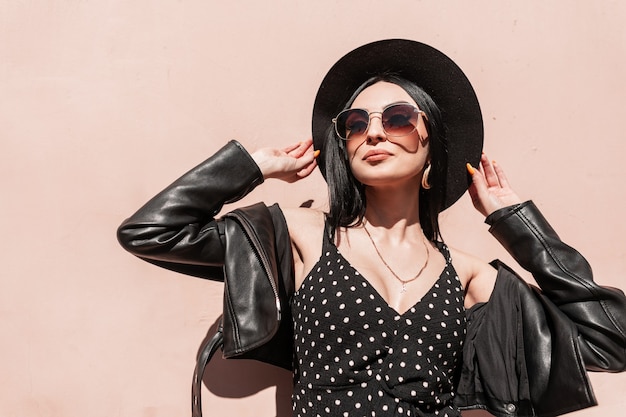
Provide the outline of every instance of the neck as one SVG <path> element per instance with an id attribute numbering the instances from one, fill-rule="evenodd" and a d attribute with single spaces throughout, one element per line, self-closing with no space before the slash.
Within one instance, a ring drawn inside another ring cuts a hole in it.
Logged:
<path id="1" fill-rule="evenodd" d="M 419 213 L 419 185 L 413 183 L 406 186 L 384 187 L 366 187 L 366 197 L 367 205 L 365 213 L 365 218 L 368 224 L 376 228 L 381 227 L 386 229 L 399 238 L 404 238 L 407 234 L 411 234 L 419 232 L 420 238 L 423 233 L 421 229 Z"/>

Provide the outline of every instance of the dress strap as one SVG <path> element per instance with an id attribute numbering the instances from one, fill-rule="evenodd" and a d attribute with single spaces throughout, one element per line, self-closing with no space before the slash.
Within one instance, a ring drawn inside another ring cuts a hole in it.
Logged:
<path id="1" fill-rule="evenodd" d="M 437 247 L 442 255 L 445 259 L 448 264 L 452 263 L 451 255 L 448 247 L 444 242 L 440 241 L 434 241 L 435 246 Z"/>

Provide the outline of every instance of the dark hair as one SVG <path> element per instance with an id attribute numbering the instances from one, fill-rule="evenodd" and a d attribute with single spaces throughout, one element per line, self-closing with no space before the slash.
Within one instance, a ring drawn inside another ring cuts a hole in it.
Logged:
<path id="1" fill-rule="evenodd" d="M 438 216 L 444 206 L 446 190 L 446 177 L 448 161 L 447 152 L 447 141 L 440 110 L 429 95 L 422 89 L 412 82 L 393 74 L 382 74 L 369 79 L 356 90 L 345 105 L 344 109 L 349 108 L 360 93 L 369 86 L 381 81 L 393 83 L 403 88 L 425 113 L 427 118 L 426 124 L 429 140 L 431 170 L 428 178 L 431 188 L 426 190 L 420 186 L 419 214 L 421 226 L 426 237 L 430 240 L 441 239 Z M 327 130 L 324 150 L 326 171 L 326 179 L 329 191 L 329 212 L 327 217 L 332 235 L 338 227 L 347 227 L 362 224 L 366 206 L 365 189 L 363 185 L 354 178 L 350 168 L 344 141 L 338 138 L 331 123 Z"/>

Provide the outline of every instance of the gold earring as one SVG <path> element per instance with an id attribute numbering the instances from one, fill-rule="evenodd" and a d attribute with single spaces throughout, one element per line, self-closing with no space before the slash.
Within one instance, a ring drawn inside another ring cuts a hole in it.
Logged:
<path id="1" fill-rule="evenodd" d="M 422 187 L 426 190 L 430 189 L 432 187 L 431 186 L 428 180 L 429 174 L 430 174 L 431 164 L 428 164 L 428 165 L 424 170 L 421 182 Z"/>

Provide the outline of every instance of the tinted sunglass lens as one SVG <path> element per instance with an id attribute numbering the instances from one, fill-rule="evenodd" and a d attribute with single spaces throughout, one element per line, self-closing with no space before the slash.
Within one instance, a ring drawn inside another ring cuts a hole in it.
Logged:
<path id="1" fill-rule="evenodd" d="M 413 106 L 407 105 L 394 105 L 385 109 L 382 115 L 384 131 L 391 136 L 403 136 L 412 133 L 416 128 L 418 120 L 418 111 Z"/>
<path id="2" fill-rule="evenodd" d="M 367 130 L 369 122 L 369 116 L 367 112 L 361 109 L 352 109 L 342 112 L 337 118 L 336 126 L 338 135 L 344 139 L 353 139 L 362 136 Z"/>

